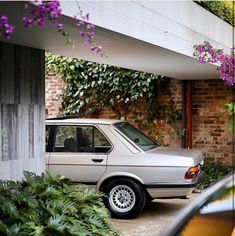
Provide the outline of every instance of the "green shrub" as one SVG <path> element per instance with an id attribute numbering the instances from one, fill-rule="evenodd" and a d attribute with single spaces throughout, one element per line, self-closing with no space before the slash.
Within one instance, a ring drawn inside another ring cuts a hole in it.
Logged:
<path id="1" fill-rule="evenodd" d="M 204 189 L 212 185 L 220 180 L 224 177 L 232 172 L 233 170 L 232 166 L 228 164 L 221 161 L 215 161 L 214 159 L 210 158 L 206 158 L 205 160 L 204 171 L 204 175 L 201 182 L 197 187 L 197 188 L 202 189 Z"/>
<path id="2" fill-rule="evenodd" d="M 227 125 L 230 131 L 235 131 L 235 102 L 233 101 L 228 102 L 230 103 L 225 104 L 225 109 L 224 109 L 227 114 L 229 115 L 227 119 Z"/>
<path id="3" fill-rule="evenodd" d="M 194 1 L 198 4 L 201 5 L 201 6 L 217 16 L 228 23 L 233 26 L 235 26 L 234 21 L 234 12 L 233 1 L 227 0 L 223 1 Z"/>
<path id="4" fill-rule="evenodd" d="M 72 185 L 70 181 L 62 176 L 58 176 L 54 177 L 47 173 L 39 176 L 29 172 L 24 173 L 25 178 L 21 181 L 0 181 L 0 235 L 19 236 L 60 236 L 64 235 L 68 236 L 73 235 L 120 235 L 113 227 L 110 222 L 110 216 L 102 201 L 102 195 L 94 190 L 89 189 L 81 185 Z"/>

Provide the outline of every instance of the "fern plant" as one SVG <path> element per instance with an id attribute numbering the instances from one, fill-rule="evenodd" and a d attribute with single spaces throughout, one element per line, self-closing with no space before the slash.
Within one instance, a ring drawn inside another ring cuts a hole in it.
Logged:
<path id="1" fill-rule="evenodd" d="M 102 201 L 102 194 L 97 192 L 82 185 L 73 185 L 69 180 L 62 176 L 51 176 L 48 172 L 39 176 L 33 173 L 28 172 L 24 172 L 24 180 L 20 181 L 0 181 L 0 235 L 19 236 L 68 236 L 76 235 L 83 236 L 87 235 L 114 236 L 119 235 L 118 231 L 114 228 L 110 222 L 110 216 Z"/>

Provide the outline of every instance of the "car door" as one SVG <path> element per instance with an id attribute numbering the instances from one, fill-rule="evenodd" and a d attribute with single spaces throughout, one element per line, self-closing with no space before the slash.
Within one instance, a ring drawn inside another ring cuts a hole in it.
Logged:
<path id="1" fill-rule="evenodd" d="M 96 127 L 92 125 L 55 125 L 51 130 L 51 134 L 53 142 L 51 152 L 49 157 L 48 166 L 49 171 L 53 174 L 62 174 L 67 177 L 73 181 L 80 182 L 88 184 L 95 184 L 106 170 L 107 158 L 108 153 L 111 149 L 111 145 L 103 133 Z"/>

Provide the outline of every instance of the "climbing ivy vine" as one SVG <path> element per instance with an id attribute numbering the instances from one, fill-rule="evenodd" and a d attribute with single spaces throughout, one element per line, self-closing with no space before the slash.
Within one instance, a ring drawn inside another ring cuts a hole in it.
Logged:
<path id="1" fill-rule="evenodd" d="M 68 58 L 51 54 L 46 54 L 46 67 L 48 71 L 53 71 L 62 75 L 67 84 L 62 95 L 62 107 L 64 115 L 77 115 L 82 118 L 88 114 L 99 114 L 101 108 L 106 107 L 113 110 L 117 116 L 117 118 L 126 118 L 129 113 L 138 107 L 138 103 L 142 98 L 146 103 L 146 109 L 148 116 L 146 119 L 150 122 L 154 120 L 160 112 L 161 108 L 161 105 L 158 98 L 161 94 L 166 92 L 168 80 L 162 76 L 110 66 L 76 59 L 72 58 Z"/>

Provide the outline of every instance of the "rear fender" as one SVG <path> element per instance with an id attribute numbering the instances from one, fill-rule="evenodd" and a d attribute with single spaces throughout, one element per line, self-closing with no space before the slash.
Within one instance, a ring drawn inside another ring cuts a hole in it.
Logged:
<path id="1" fill-rule="evenodd" d="M 112 173 L 102 176 L 99 180 L 96 187 L 97 189 L 98 190 L 99 190 L 102 184 L 103 183 L 107 180 L 112 178 L 125 177 L 133 179 L 137 181 L 142 184 L 144 184 L 143 180 L 141 179 L 137 176 L 133 174 L 126 172 L 112 172 Z"/>

